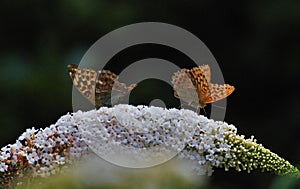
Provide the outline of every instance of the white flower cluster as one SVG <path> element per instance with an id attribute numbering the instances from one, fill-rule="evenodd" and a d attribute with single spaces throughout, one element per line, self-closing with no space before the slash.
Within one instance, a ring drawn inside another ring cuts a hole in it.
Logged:
<path id="1" fill-rule="evenodd" d="M 31 171 L 33 177 L 38 176 L 45 177 L 56 173 L 64 164 L 69 163 L 73 160 L 81 156 L 85 152 L 87 152 L 88 147 L 81 138 L 77 126 L 73 123 L 73 118 L 69 113 L 59 119 L 57 123 L 50 126 L 44 129 L 35 129 L 34 127 L 25 131 L 18 139 L 15 144 L 10 144 L 2 148 L 1 147 L 0 164 L 0 176 L 2 171 L 4 177 L 11 174 L 16 170 L 19 177 L 23 177 L 24 173 Z M 6 182 L 5 178 L 0 177 L 1 183 Z"/>
<path id="2" fill-rule="evenodd" d="M 236 128 L 223 122 L 217 122 L 198 115 L 194 112 L 189 110 L 165 109 L 157 107 L 119 105 L 112 108 L 102 108 L 98 111 L 80 112 L 73 116 L 85 141 L 92 150 L 101 157 L 109 161 L 123 166 L 136 167 L 145 167 L 161 163 L 168 160 L 179 153 L 181 158 L 187 158 L 191 160 L 195 160 L 202 171 L 196 171 L 200 174 L 211 174 L 211 165 L 218 167 L 222 162 L 223 158 L 231 158 L 230 151 L 230 145 L 226 144 L 225 136 L 236 132 Z"/>
<path id="3" fill-rule="evenodd" d="M 225 122 L 210 120 L 203 116 L 199 116 L 197 121 L 194 122 L 197 126 L 193 136 L 187 144 L 186 148 L 179 154 L 179 157 L 189 159 L 198 163 L 198 166 L 194 167 L 198 174 L 203 175 L 205 174 L 210 175 L 213 173 L 212 166 L 217 167 L 221 167 L 225 166 L 224 160 L 232 158 L 231 151 L 231 146 L 226 138 L 232 134 L 236 134 L 237 129 L 233 125 L 229 125 Z"/>
<path id="4" fill-rule="evenodd" d="M 131 167 L 146 167 L 161 163 L 170 159 L 183 149 L 194 133 L 195 127 L 195 121 L 199 117 L 191 111 L 180 111 L 176 109 L 167 110 L 162 108 L 155 107 L 119 105 L 112 108 L 102 108 L 98 111 L 80 112 L 73 116 L 85 141 L 92 150 L 101 157 L 109 161 L 119 165 Z"/>
<path id="5" fill-rule="evenodd" d="M 113 156 L 104 156 L 114 151 L 132 153 L 140 153 L 129 157 L 139 157 L 133 158 L 131 163 L 138 163 L 137 159 L 145 161 L 139 162 L 150 166 L 146 156 L 150 159 L 154 157 L 161 157 L 156 163 L 163 162 L 168 159 L 179 153 L 180 158 L 193 160 L 198 166 L 194 168 L 201 174 L 206 174 L 210 175 L 212 172 L 212 166 L 220 167 L 224 166 L 222 160 L 231 158 L 230 150 L 231 146 L 227 142 L 226 136 L 236 132 L 236 128 L 223 122 L 218 122 L 210 120 L 203 116 L 198 116 L 195 112 L 188 110 L 166 109 L 155 107 L 122 105 L 118 105 L 111 108 L 102 107 L 98 110 L 93 110 L 86 112 L 79 112 L 62 116 L 56 123 L 44 129 L 27 129 L 19 138 L 15 144 L 5 146 L 1 149 L 0 162 L 0 182 L 7 172 L 13 172 L 17 166 L 25 170 L 32 169 L 34 176 L 46 176 L 56 173 L 64 163 L 70 163 L 74 160 L 91 151 L 88 146 L 97 154 L 105 158 L 111 158 L 114 163 Z M 114 156 L 115 160 L 121 159 L 121 156 Z M 148 157 L 150 151 L 153 156 Z M 19 174 L 23 170 L 18 170 Z"/>

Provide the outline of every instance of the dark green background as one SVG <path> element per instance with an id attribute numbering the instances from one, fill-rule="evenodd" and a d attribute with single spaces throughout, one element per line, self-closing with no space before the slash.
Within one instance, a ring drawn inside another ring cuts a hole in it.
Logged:
<path id="1" fill-rule="evenodd" d="M 0 98 L 0 146 L 13 142 L 27 127 L 46 127 L 55 122 L 62 115 L 72 110 L 71 98 L 72 86 L 66 70 L 67 64 L 73 63 L 78 64 L 85 51 L 97 40 L 106 33 L 123 26 L 138 22 L 152 21 L 170 23 L 186 29 L 194 34 L 204 42 L 215 56 L 223 72 L 225 81 L 235 86 L 237 90 L 228 99 L 228 108 L 225 120 L 236 125 L 240 134 L 245 134 L 247 138 L 253 135 L 265 146 L 288 160 L 293 164 L 298 164 L 300 159 L 299 139 L 300 123 L 299 115 L 300 109 L 299 83 L 300 79 L 300 1 L 294 0 L 241 1 L 191 0 L 176 1 L 172 0 L 162 1 L 119 1 L 99 0 L 73 1 L 62 0 L 58 1 L 0 1 L 0 15 L 1 21 L 0 34 L 0 81 L 1 89 Z M 255 172 L 250 174 L 231 171 L 216 170 L 211 179 L 211 188 L 269 188 L 276 178 L 270 174 Z M 189 64 L 186 60 L 168 48 L 150 46 L 139 48 L 133 48 L 114 58 L 111 69 L 118 73 L 121 63 L 128 64 L 139 58 L 154 57 L 166 58 L 182 66 Z M 142 103 L 141 96 L 151 100 L 151 94 L 147 96 L 147 82 L 144 88 L 137 89 L 138 98 L 132 100 L 134 104 Z M 164 98 L 169 100 L 167 106 L 176 105 L 176 99 L 172 96 L 172 92 L 169 88 Z M 156 92 L 148 87 L 148 91 L 152 91 L 154 96 Z M 158 86 L 157 93 L 161 93 Z"/>

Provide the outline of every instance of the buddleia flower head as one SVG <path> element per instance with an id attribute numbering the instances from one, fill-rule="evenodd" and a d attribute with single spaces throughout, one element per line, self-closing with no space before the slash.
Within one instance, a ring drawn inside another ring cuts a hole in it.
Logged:
<path id="1" fill-rule="evenodd" d="M 62 116 L 57 122 L 43 129 L 28 129 L 18 138 L 14 144 L 10 144 L 1 148 L 0 157 L 0 183 L 5 188 L 9 187 L 25 178 L 48 177 L 49 175 L 56 174 L 63 171 L 67 167 L 72 165 L 76 166 L 76 162 L 81 160 L 90 154 L 97 154 L 97 150 L 104 150 L 101 147 L 105 146 L 107 151 L 114 151 L 115 149 L 103 144 L 113 144 L 130 147 L 126 149 L 138 149 L 133 152 L 139 152 L 139 150 L 155 147 L 161 147 L 161 154 L 158 152 L 152 156 L 158 157 L 165 154 L 171 150 L 176 152 L 178 158 L 192 162 L 192 168 L 198 175 L 212 175 L 214 168 L 223 168 L 227 171 L 233 169 L 237 171 L 246 171 L 250 173 L 253 170 L 258 169 L 262 171 L 267 171 L 279 175 L 290 175 L 299 178 L 299 170 L 287 161 L 264 147 L 255 140 L 253 136 L 247 140 L 243 135 L 237 134 L 237 130 L 235 126 L 224 122 L 211 120 L 192 111 L 188 110 L 167 109 L 155 107 L 123 105 L 118 105 L 111 108 L 103 107 L 97 110 L 93 110 L 85 112 L 80 111 Z M 88 145 L 95 143 L 97 148 L 92 148 Z"/>

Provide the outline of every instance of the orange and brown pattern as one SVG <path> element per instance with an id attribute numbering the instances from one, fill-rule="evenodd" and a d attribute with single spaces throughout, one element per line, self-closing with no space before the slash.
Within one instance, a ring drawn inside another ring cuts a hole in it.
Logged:
<path id="1" fill-rule="evenodd" d="M 124 83 L 118 82 L 118 76 L 112 72 L 108 70 L 102 70 L 96 71 L 92 69 L 85 68 L 81 68 L 76 65 L 70 64 L 68 67 L 68 72 L 73 84 L 81 94 L 93 104 L 97 108 L 104 106 L 108 106 L 110 107 L 118 103 L 123 100 L 125 96 L 129 94 L 136 86 L 136 84 L 132 84 L 128 86 Z"/>
<path id="2" fill-rule="evenodd" d="M 204 108 L 208 103 L 212 103 L 219 100 L 223 99 L 230 95 L 235 89 L 234 87 L 228 84 L 221 85 L 215 84 L 210 83 L 211 77 L 210 67 L 207 65 L 202 65 L 202 66 L 191 68 L 193 69 L 182 69 L 174 74 L 172 77 L 172 81 L 174 92 L 174 97 L 181 99 L 187 103 L 192 107 L 197 108 L 197 112 L 199 112 L 200 108 Z"/>

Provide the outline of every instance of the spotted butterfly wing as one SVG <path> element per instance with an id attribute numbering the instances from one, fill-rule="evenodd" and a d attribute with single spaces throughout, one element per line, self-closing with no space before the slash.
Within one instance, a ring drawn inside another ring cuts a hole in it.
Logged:
<path id="1" fill-rule="evenodd" d="M 98 80 L 96 83 L 96 103 L 97 101 L 99 107 L 102 106 L 111 106 L 116 104 L 122 100 L 125 96 L 129 94 L 131 90 L 133 90 L 136 86 L 136 84 L 132 84 L 128 86 L 124 83 L 119 82 L 118 80 L 118 76 L 112 72 L 108 70 L 100 70 L 102 71 L 98 71 Z"/>
<path id="2" fill-rule="evenodd" d="M 208 104 L 225 98 L 231 94 L 234 90 L 234 87 L 227 84 L 222 85 L 210 83 L 210 67 L 207 65 L 202 65 L 204 66 L 195 67 L 191 69 L 182 69 L 174 74 L 172 77 L 172 82 L 174 90 L 174 96 L 183 100 L 193 107 L 197 108 L 204 108 Z"/>
<path id="3" fill-rule="evenodd" d="M 206 94 L 201 97 L 200 95 L 200 101 L 204 102 L 206 104 L 215 102 L 219 100 L 221 100 L 225 98 L 231 94 L 235 89 L 234 87 L 228 84 L 218 85 L 220 84 L 209 84 L 209 93 Z"/>
<path id="4" fill-rule="evenodd" d="M 91 69 L 82 69 L 77 67 L 79 66 L 71 64 L 69 65 L 68 66 L 68 72 L 73 84 L 80 93 L 93 104 L 95 104 L 95 91 L 97 75 L 97 72 Z"/>
<path id="5" fill-rule="evenodd" d="M 208 93 L 209 89 L 209 85 L 204 74 L 200 68 L 196 67 L 192 69 L 182 69 L 175 73 L 172 77 L 172 81 L 174 92 L 174 96 L 184 101 L 189 105 L 193 107 L 198 108 L 198 106 L 204 107 L 205 105 L 200 101 L 199 97 L 204 95 Z"/>
<path id="6" fill-rule="evenodd" d="M 204 74 L 205 78 L 209 84 L 211 80 L 211 73 L 209 65 L 201 65 L 203 66 L 195 67 L 195 69 L 198 69 L 199 68 L 202 72 Z"/>
<path id="7" fill-rule="evenodd" d="M 81 94 L 93 104 L 98 108 L 102 106 L 112 106 L 116 104 L 122 100 L 125 96 L 129 94 L 132 89 L 136 87 L 136 83 L 129 86 L 125 84 L 118 81 L 118 76 L 112 72 L 108 70 L 103 70 L 95 71 L 91 69 L 85 68 L 80 68 L 76 65 L 68 65 L 68 71 L 71 79 L 74 85 Z"/>

